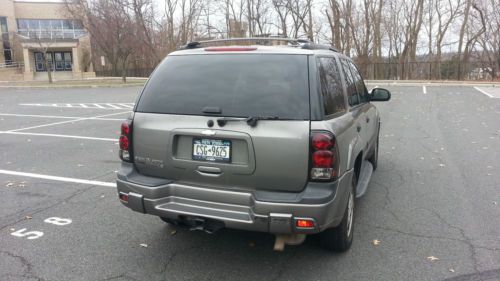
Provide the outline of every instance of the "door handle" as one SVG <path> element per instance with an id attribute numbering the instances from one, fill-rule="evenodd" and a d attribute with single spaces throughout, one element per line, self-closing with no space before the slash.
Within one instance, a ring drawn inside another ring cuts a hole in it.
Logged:
<path id="1" fill-rule="evenodd" d="M 357 131 L 360 132 L 361 130 L 361 125 L 358 124 L 357 127 Z"/>
<path id="2" fill-rule="evenodd" d="M 222 173 L 221 169 L 216 167 L 199 166 L 198 165 L 197 170 L 194 171 L 199 174 L 199 175 L 211 177 L 218 177 L 222 175 Z"/>

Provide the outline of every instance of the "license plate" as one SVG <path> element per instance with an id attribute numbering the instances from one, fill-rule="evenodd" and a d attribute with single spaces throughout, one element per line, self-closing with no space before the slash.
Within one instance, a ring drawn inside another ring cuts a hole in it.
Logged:
<path id="1" fill-rule="evenodd" d="M 195 160 L 217 162 L 230 162 L 231 158 L 231 141 L 227 140 L 205 139 L 193 139 L 193 150 L 192 159 Z"/>

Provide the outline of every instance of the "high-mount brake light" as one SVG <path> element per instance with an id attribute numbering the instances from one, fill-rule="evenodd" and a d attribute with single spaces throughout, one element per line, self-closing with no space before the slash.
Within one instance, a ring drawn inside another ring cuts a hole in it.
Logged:
<path id="1" fill-rule="evenodd" d="M 130 120 L 125 120 L 121 125 L 121 134 L 119 140 L 119 146 L 120 148 L 119 155 L 122 160 L 128 162 L 132 162 L 131 152 L 132 130 L 132 121 Z"/>
<path id="2" fill-rule="evenodd" d="M 205 51 L 214 52 L 220 52 L 233 51 L 237 52 L 238 51 L 253 51 L 258 49 L 255 47 L 210 47 L 204 49 Z"/>
<path id="3" fill-rule="evenodd" d="M 335 138 L 331 133 L 323 131 L 313 131 L 311 134 L 311 164 L 310 179 L 314 181 L 330 181 L 335 180 L 338 176 L 339 171 L 338 154 Z"/>

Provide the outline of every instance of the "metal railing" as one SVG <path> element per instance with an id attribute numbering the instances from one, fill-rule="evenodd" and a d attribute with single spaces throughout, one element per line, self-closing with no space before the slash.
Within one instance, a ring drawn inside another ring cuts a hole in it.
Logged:
<path id="1" fill-rule="evenodd" d="M 464 80 L 489 80 L 500 77 L 500 69 L 494 70 L 489 62 L 476 61 L 474 62 L 462 63 L 452 60 L 447 61 L 441 61 L 407 62 L 403 63 L 393 62 L 367 63 L 357 63 L 358 68 L 362 74 L 364 79 L 375 80 Z"/>
<path id="2" fill-rule="evenodd" d="M 24 67 L 24 62 L 12 62 L 8 63 L 0 63 L 0 68 L 19 68 Z"/>
<path id="3" fill-rule="evenodd" d="M 31 39 L 79 39 L 87 34 L 85 30 L 81 29 L 19 29 L 18 34 L 24 37 Z"/>

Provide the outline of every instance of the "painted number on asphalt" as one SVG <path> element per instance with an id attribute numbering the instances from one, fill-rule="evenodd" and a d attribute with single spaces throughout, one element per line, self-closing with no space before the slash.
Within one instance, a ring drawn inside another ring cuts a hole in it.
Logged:
<path id="1" fill-rule="evenodd" d="M 72 223 L 72 221 L 71 219 L 55 217 L 51 217 L 44 220 L 45 223 L 48 223 L 56 225 L 61 226 L 67 225 Z"/>
<path id="2" fill-rule="evenodd" d="M 25 231 L 28 229 L 24 228 L 11 233 L 11 235 L 18 237 L 25 237 L 28 239 L 36 239 L 41 237 L 45 234 L 43 232 L 39 231 Z"/>

